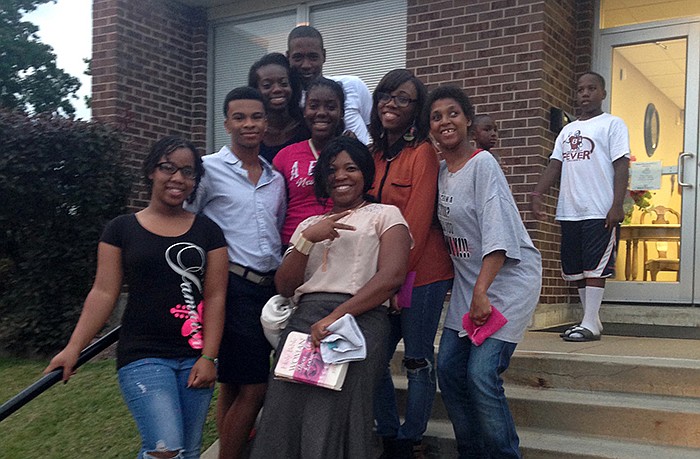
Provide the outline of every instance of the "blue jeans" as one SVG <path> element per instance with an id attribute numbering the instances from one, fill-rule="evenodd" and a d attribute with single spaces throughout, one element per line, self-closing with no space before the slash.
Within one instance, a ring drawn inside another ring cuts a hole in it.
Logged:
<path id="1" fill-rule="evenodd" d="M 149 459 L 153 457 L 148 452 L 161 451 L 179 452 L 176 458 L 200 458 L 203 427 L 213 392 L 213 388 L 205 388 L 199 389 L 187 388 L 187 381 L 191 369 L 198 358 L 169 359 L 155 358 L 144 358 L 126 365 L 118 370 L 118 378 L 123 397 L 136 422 L 142 441 L 142 447 L 137 459 Z"/>
<path id="2" fill-rule="evenodd" d="M 467 337 L 460 338 L 455 330 L 444 328 L 438 354 L 438 378 L 442 397 L 455 433 L 460 459 L 473 458 L 520 458 L 519 441 L 511 413 L 505 395 L 501 375 L 507 368 L 517 344 L 490 338 L 486 339 L 480 346 L 474 346 Z"/>
<path id="3" fill-rule="evenodd" d="M 414 288 L 412 294 L 411 307 L 402 310 L 400 315 L 390 315 L 391 330 L 388 340 L 387 362 L 376 391 L 374 403 L 374 413 L 377 424 L 377 434 L 384 437 L 395 437 L 402 440 L 420 441 L 425 430 L 430 417 L 436 390 L 436 380 L 434 360 L 434 341 L 446 294 L 452 284 L 452 280 L 445 280 Z M 404 341 L 405 351 L 403 363 L 407 370 L 408 388 L 405 422 L 401 424 L 399 418 L 396 397 L 389 364 L 397 345 L 402 337 Z"/>

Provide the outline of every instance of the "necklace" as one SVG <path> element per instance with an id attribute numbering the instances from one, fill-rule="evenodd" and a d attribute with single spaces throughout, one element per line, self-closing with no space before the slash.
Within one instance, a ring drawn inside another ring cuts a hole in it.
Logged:
<path id="1" fill-rule="evenodd" d="M 394 144 L 388 147 L 386 152 L 383 156 L 383 159 L 390 162 L 397 158 L 403 150 L 407 143 L 405 139 L 399 138 Z"/>
<path id="2" fill-rule="evenodd" d="M 311 139 L 309 139 L 308 142 L 310 148 L 313 155 L 316 160 L 318 160 L 319 155 L 316 148 Z"/>
<path id="3" fill-rule="evenodd" d="M 350 214 L 348 214 L 348 216 L 353 213 L 353 212 L 367 204 L 367 201 L 363 199 L 359 204 L 351 208 L 338 211 L 339 212 L 332 212 L 327 215 L 332 215 L 333 213 L 337 213 L 344 212 L 349 210 L 350 212 Z"/>
<path id="4" fill-rule="evenodd" d="M 400 151 L 401 152 L 400 150 L 397 154 L 391 157 L 385 157 L 386 162 L 391 162 L 399 156 Z"/>

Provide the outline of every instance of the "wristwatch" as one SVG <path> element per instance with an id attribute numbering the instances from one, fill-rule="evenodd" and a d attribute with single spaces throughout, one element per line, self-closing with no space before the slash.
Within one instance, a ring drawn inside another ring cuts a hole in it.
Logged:
<path id="1" fill-rule="evenodd" d="M 304 255 L 309 255 L 310 251 L 314 244 L 314 243 L 305 238 L 300 231 L 291 243 L 295 249 Z"/>
<path id="2" fill-rule="evenodd" d="M 201 358 L 202 358 L 211 362 L 216 366 L 218 366 L 218 358 L 207 356 L 209 355 L 201 354 Z"/>

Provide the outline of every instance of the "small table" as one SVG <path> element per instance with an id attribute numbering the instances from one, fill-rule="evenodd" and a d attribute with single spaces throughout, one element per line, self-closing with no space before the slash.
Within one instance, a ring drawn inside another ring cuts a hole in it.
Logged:
<path id="1" fill-rule="evenodd" d="M 620 240 L 626 240 L 626 255 L 625 280 L 636 280 L 638 269 L 638 247 L 639 241 L 679 241 L 681 224 L 630 224 L 620 226 Z"/>

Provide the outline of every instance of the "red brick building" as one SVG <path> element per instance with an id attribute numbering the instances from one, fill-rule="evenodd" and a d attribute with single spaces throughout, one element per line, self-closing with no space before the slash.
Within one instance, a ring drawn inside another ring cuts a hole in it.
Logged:
<path id="1" fill-rule="evenodd" d="M 660 38 L 650 38 L 649 46 L 685 36 L 687 56 L 683 77 L 697 85 L 696 58 L 696 20 L 687 10 L 674 10 L 675 1 L 656 2 L 660 8 L 619 7 L 615 2 L 590 0 L 440 0 L 322 1 L 306 4 L 284 0 L 265 2 L 222 0 L 94 0 L 93 77 L 93 117 L 123 126 L 131 141 L 129 161 L 137 168 L 150 143 L 168 132 L 189 137 L 207 153 L 220 148 L 222 117 L 218 103 L 229 89 L 245 82 L 240 80 L 254 60 L 270 51 L 284 51 L 286 34 L 297 23 L 310 23 L 323 32 L 329 54 L 324 74 L 353 73 L 364 78 L 371 90 L 381 76 L 396 66 L 412 69 L 430 88 L 448 83 L 464 87 L 481 113 L 489 113 L 498 121 L 501 140 L 498 152 L 512 169 L 508 177 L 528 230 L 543 256 L 544 276 L 540 310 L 569 311 L 557 307 L 578 302 L 576 294 L 560 279 L 557 222 L 536 222 L 527 210 L 528 195 L 546 165 L 556 134 L 550 128 L 550 109 L 559 108 L 573 114 L 573 87 L 578 73 L 591 68 L 602 74 L 619 87 L 627 80 L 615 59 L 616 36 L 630 35 L 618 43 L 624 45 L 643 42 L 646 35 L 658 33 Z M 612 288 L 614 299 L 660 301 L 643 285 L 641 297 L 631 285 L 634 279 L 618 274 L 620 289 Z M 665 281 L 661 287 L 678 292 L 673 302 L 696 303 L 692 291 L 698 291 L 695 278 L 680 275 L 676 287 Z M 697 90 L 683 95 L 696 96 L 691 117 L 683 99 L 681 110 L 685 131 L 697 124 Z M 696 256 L 694 251 L 679 256 L 688 263 L 685 273 L 692 275 Z M 133 196 L 132 206 L 144 205 L 144 188 Z M 643 68 L 628 53 L 623 56 L 644 74 Z M 687 23 L 690 31 L 679 35 L 674 28 Z M 682 206 L 692 206 L 696 196 L 686 195 Z M 626 119 L 635 137 L 636 119 Z M 553 214 L 555 196 L 546 199 Z M 661 88 L 659 97 L 674 99 Z M 633 263 L 630 256 L 621 270 Z M 619 252 L 625 259 L 625 242 Z M 685 180 L 696 180 L 694 171 Z"/>

